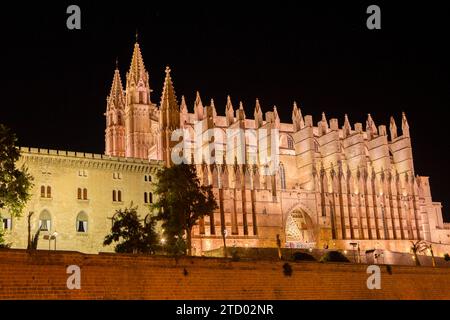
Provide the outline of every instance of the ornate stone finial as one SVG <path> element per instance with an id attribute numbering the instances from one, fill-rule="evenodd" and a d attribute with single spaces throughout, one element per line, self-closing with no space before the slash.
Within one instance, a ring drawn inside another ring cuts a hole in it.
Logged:
<path id="1" fill-rule="evenodd" d="M 350 135 L 351 131 L 351 123 L 350 125 L 349 119 L 347 114 L 345 114 L 345 116 L 343 128 L 344 137 L 348 137 Z"/>
<path id="2" fill-rule="evenodd" d="M 236 118 L 240 120 L 245 120 L 246 116 L 245 117 L 245 112 L 244 110 L 242 101 L 240 101 L 239 104 L 239 110 L 236 111 Z"/>
<path id="3" fill-rule="evenodd" d="M 406 116 L 405 112 L 402 112 L 402 132 L 403 136 L 408 137 L 410 136 L 409 127 L 409 125 Z"/>
<path id="4" fill-rule="evenodd" d="M 180 111 L 185 114 L 189 113 L 188 112 L 187 106 L 184 95 L 182 95 L 181 98 Z"/>
<path id="5" fill-rule="evenodd" d="M 374 121 L 373 120 L 370 113 L 369 112 L 368 117 L 366 123 L 366 131 L 369 133 L 368 138 L 371 139 L 375 137 L 378 133 L 378 131 Z"/>
<path id="6" fill-rule="evenodd" d="M 166 74 L 170 74 L 171 70 L 169 66 L 166 66 L 165 71 Z"/>
<path id="7" fill-rule="evenodd" d="M 135 36 L 135 41 L 137 44 L 139 36 L 138 30 L 136 27 Z"/>
<path id="8" fill-rule="evenodd" d="M 255 124 L 256 128 L 260 128 L 263 124 L 263 116 L 259 100 L 260 99 L 256 98 L 254 114 Z"/>
<path id="9" fill-rule="evenodd" d="M 118 63 L 119 65 L 118 61 L 118 57 L 116 57 L 115 64 L 116 71 L 118 68 Z"/>
<path id="10" fill-rule="evenodd" d="M 391 138 L 392 140 L 396 139 L 398 135 L 397 130 L 397 128 L 395 120 L 393 116 L 391 116 L 390 119 L 390 128 Z"/>

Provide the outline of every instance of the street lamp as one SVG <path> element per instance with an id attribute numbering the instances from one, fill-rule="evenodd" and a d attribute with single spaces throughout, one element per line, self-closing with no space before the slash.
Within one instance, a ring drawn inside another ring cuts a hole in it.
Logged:
<path id="1" fill-rule="evenodd" d="M 226 238 L 228 234 L 228 232 L 225 227 L 222 230 L 222 234 L 224 246 L 224 257 L 226 258 L 228 257 L 226 243 Z"/>
<path id="2" fill-rule="evenodd" d="M 56 231 L 51 234 L 49 233 L 48 235 L 44 235 L 44 239 L 49 241 L 49 250 L 51 250 L 51 240 L 54 240 L 54 250 L 56 250 L 56 238 L 58 235 L 58 233 Z"/>
<path id="3" fill-rule="evenodd" d="M 58 235 L 59 234 L 55 231 L 52 235 L 52 237 L 51 237 L 54 241 L 54 249 L 56 252 L 56 239 Z"/>

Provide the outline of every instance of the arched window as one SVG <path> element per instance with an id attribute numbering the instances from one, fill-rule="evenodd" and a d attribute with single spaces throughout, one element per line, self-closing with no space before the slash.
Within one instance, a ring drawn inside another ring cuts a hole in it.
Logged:
<path id="1" fill-rule="evenodd" d="M 148 180 L 147 179 L 147 175 L 144 176 L 144 181 L 147 182 Z"/>
<path id="2" fill-rule="evenodd" d="M 85 187 L 83 190 L 83 199 L 86 200 L 88 199 L 87 194 L 87 190 Z"/>
<path id="3" fill-rule="evenodd" d="M 77 191 L 77 199 L 80 200 L 82 199 L 82 192 L 81 188 L 78 188 Z"/>
<path id="4" fill-rule="evenodd" d="M 41 186 L 41 198 L 45 198 L 45 186 Z"/>
<path id="5" fill-rule="evenodd" d="M 42 231 L 50 231 L 51 229 L 51 217 L 50 213 L 46 210 L 42 211 L 39 217 L 39 229 Z"/>
<path id="6" fill-rule="evenodd" d="M 117 195 L 118 195 L 117 199 L 118 197 L 118 202 L 121 202 L 122 200 L 122 194 L 120 190 L 118 190 Z"/>
<path id="7" fill-rule="evenodd" d="M 150 174 L 148 177 L 148 181 L 151 182 L 152 180 L 152 178 Z"/>
<path id="8" fill-rule="evenodd" d="M 47 198 L 51 198 L 51 187 L 49 186 L 47 186 Z"/>
<path id="9" fill-rule="evenodd" d="M 281 183 L 281 189 L 286 189 L 286 185 L 285 172 L 284 166 L 285 165 L 281 164 L 279 166 L 280 177 Z"/>
<path id="10" fill-rule="evenodd" d="M 288 148 L 290 149 L 294 149 L 294 142 L 292 138 L 290 137 L 288 137 L 287 140 Z"/>
<path id="11" fill-rule="evenodd" d="M 147 192 L 144 192 L 144 203 L 148 203 L 148 196 Z"/>
<path id="12" fill-rule="evenodd" d="M 148 199 L 149 203 L 153 203 L 153 200 L 152 197 L 153 199 L 152 192 L 149 192 L 148 195 Z"/>
<path id="13" fill-rule="evenodd" d="M 86 213 L 85 212 L 81 212 L 77 215 L 76 224 L 76 231 L 84 233 L 88 231 L 88 217 Z"/>
<path id="14" fill-rule="evenodd" d="M 113 190 L 112 193 L 112 197 L 114 202 L 117 201 L 116 194 L 116 190 Z"/>

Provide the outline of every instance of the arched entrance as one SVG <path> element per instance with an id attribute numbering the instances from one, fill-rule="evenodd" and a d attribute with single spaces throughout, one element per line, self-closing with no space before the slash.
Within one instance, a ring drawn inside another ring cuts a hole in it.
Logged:
<path id="1" fill-rule="evenodd" d="M 286 246 L 294 248 L 310 248 L 315 247 L 316 242 L 316 238 L 314 232 L 314 225 L 312 220 L 308 214 L 302 209 L 299 208 L 292 211 L 287 217 L 285 229 L 286 241 Z"/>

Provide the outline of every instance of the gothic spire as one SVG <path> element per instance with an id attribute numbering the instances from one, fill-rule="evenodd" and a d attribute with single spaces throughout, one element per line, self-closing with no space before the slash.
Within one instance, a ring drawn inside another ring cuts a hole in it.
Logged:
<path id="1" fill-rule="evenodd" d="M 107 100 L 108 109 L 112 107 L 119 108 L 124 108 L 125 104 L 125 100 L 121 79 L 120 74 L 117 63 L 116 62 L 116 67 L 111 88 L 110 93 Z"/>
<path id="2" fill-rule="evenodd" d="M 139 82 L 141 80 L 145 83 L 143 84 L 148 84 L 148 74 L 145 68 L 145 67 L 140 47 L 138 42 L 136 41 L 133 52 L 130 68 L 128 73 L 128 77 L 129 77 L 127 80 L 133 81 L 136 86 Z"/>
<path id="3" fill-rule="evenodd" d="M 178 104 L 177 104 L 175 92 L 170 74 L 171 71 L 168 65 L 165 70 L 166 75 L 164 83 L 160 106 L 161 110 L 165 110 L 178 111 Z"/>
<path id="4" fill-rule="evenodd" d="M 184 95 L 182 95 L 181 100 L 180 108 L 180 112 L 186 114 L 188 113 L 188 110 Z"/>

